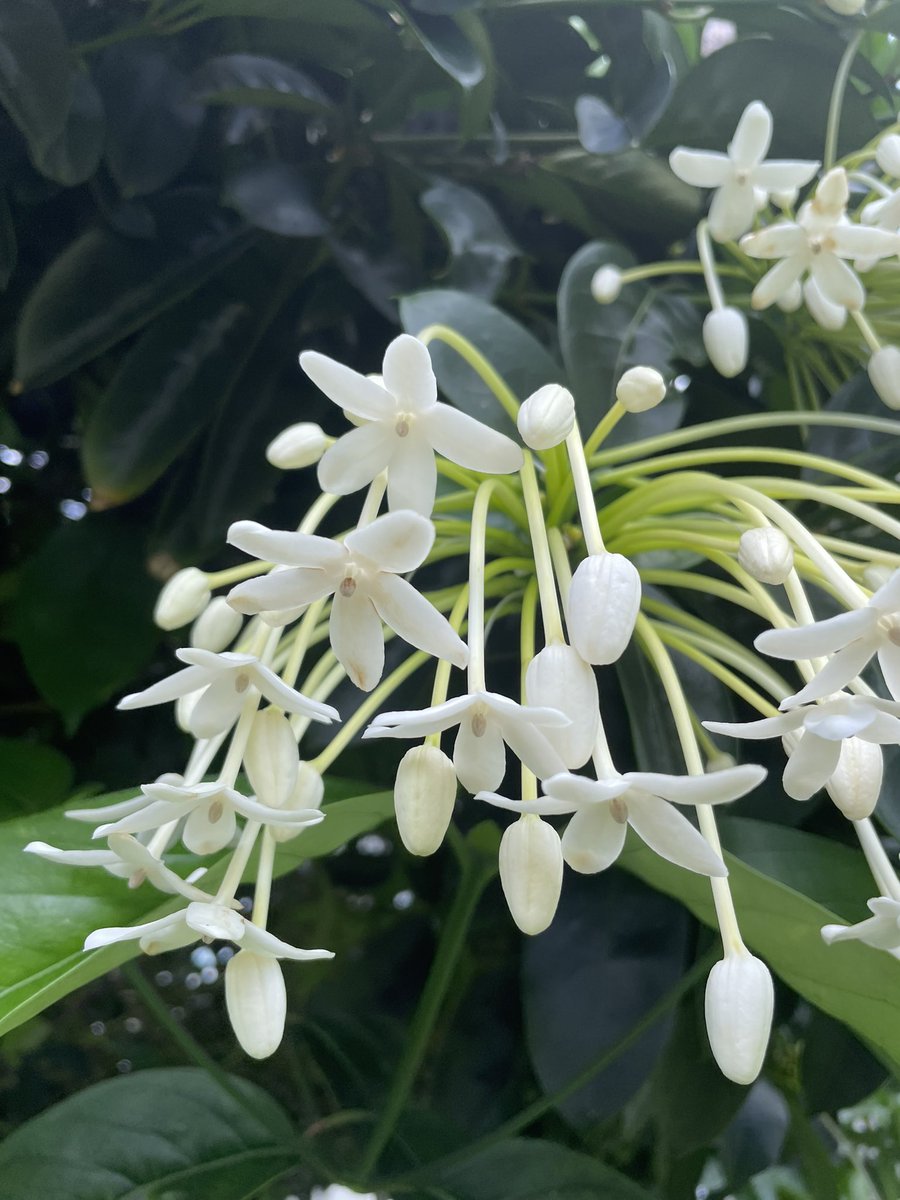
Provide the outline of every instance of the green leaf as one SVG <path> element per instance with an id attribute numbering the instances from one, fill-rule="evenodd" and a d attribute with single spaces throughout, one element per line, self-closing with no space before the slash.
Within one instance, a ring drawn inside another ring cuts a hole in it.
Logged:
<path id="1" fill-rule="evenodd" d="M 455 289 L 492 299 L 505 280 L 509 263 L 521 253 L 507 233 L 491 205 L 477 192 L 446 179 L 437 179 L 421 194 L 421 206 L 442 230 L 447 240 L 452 257 L 447 281 Z"/>
<path id="2" fill-rule="evenodd" d="M 228 1077 L 236 1096 L 198 1067 L 152 1069 L 100 1082 L 55 1105 L 14 1131 L 0 1147 L 0 1162 L 5 1200 L 90 1200 L 166 1200 L 202 1196 L 225 1200 L 249 1200 L 296 1164 L 292 1126 L 285 1112 L 266 1091 L 238 1077 Z"/>
<path id="3" fill-rule="evenodd" d="M 0 738 L 0 811 L 3 819 L 49 808 L 61 802 L 69 793 L 73 776 L 73 766 L 62 753 L 50 746 L 20 739 Z"/>
<path id="4" fill-rule="evenodd" d="M 238 170 L 226 180 L 223 199 L 225 203 L 236 209 L 250 224 L 270 232 L 290 237 L 315 237 L 325 232 L 327 225 L 313 204 L 303 174 L 297 166 L 285 163 L 267 162 L 247 166 Z"/>
<path id="5" fill-rule="evenodd" d="M 351 29 L 357 32 L 380 32 L 384 27 L 384 22 L 359 0 L 303 0 L 302 5 L 298 5 L 297 0 L 201 0 L 201 11 L 205 17 L 246 17 L 264 19 L 283 20 L 313 25 L 321 24 Z"/>
<path id="6" fill-rule="evenodd" d="M 475 87 L 485 78 L 486 66 L 476 47 L 454 16 L 434 15 L 418 12 L 414 15 L 398 4 L 425 50 L 437 64 L 467 91 Z"/>
<path id="7" fill-rule="evenodd" d="M 501 1142 L 462 1165 L 443 1172 L 437 1176 L 437 1183 L 455 1200 L 599 1200 L 651 1200 L 650 1194 L 624 1176 L 596 1159 L 553 1142 L 536 1139 L 517 1138 Z"/>
<path id="8" fill-rule="evenodd" d="M 219 409 L 240 355 L 249 315 L 248 306 L 222 295 L 220 289 L 210 289 L 169 309 L 154 321 L 124 357 L 115 376 L 89 413 L 80 447 L 86 478 L 93 491 L 94 504 L 105 507 L 124 503 L 145 491 L 163 474 Z"/>
<path id="9" fill-rule="evenodd" d="M 20 588 L 11 609 L 11 634 L 21 651 L 31 677 L 43 697 L 62 714 L 71 731 L 85 714 L 107 700 L 145 667 L 159 636 L 150 618 L 158 587 L 146 574 L 142 541 L 133 524 L 116 514 L 90 515 L 79 522 L 66 522 L 51 535 L 24 568 Z"/>
<path id="10" fill-rule="evenodd" d="M 72 101 L 64 127 L 56 138 L 34 152 L 35 167 L 45 176 L 65 186 L 74 186 L 84 182 L 95 173 L 103 152 L 106 128 L 103 102 L 89 75 L 79 71 L 74 75 Z"/>
<path id="11" fill-rule="evenodd" d="M 67 819 L 60 808 L 47 813 L 0 823 L 0 1035 L 13 1029 L 57 1000 L 139 953 L 136 942 L 119 943 L 85 954 L 81 948 L 88 932 L 99 927 L 146 922 L 176 909 L 179 901 L 169 901 L 147 886 L 135 889 L 101 869 L 68 868 L 22 852 L 29 841 L 41 841 L 63 849 L 95 848 L 88 826 Z M 279 876 L 295 869 L 302 860 L 323 856 L 388 819 L 394 809 L 391 792 L 365 794 L 366 783 L 356 784 L 357 796 L 330 802 L 330 796 L 347 782 L 326 780 L 327 819 L 279 847 L 274 871 Z M 204 878 L 205 885 L 214 888 L 224 869 L 224 859 L 219 859 Z M 200 863 L 186 854 L 172 864 L 185 875 Z M 129 791 L 91 800 L 92 807 L 107 800 L 111 804 L 135 794 Z"/>
<path id="12" fill-rule="evenodd" d="M 65 125 L 72 93 L 72 80 L 66 35 L 58 14 L 50 0 L 18 0 L 0 7 L 0 101 L 28 142 L 30 152 L 34 156 L 55 141 Z"/>
<path id="13" fill-rule="evenodd" d="M 786 983 L 816 1007 L 842 1021 L 895 1063 L 900 1062 L 900 1012 L 896 1004 L 900 967 L 894 957 L 855 941 L 827 947 L 819 933 L 824 924 L 861 920 L 866 914 L 864 902 L 874 889 L 859 853 L 830 841 L 792 829 L 739 818 L 723 818 L 720 823 L 730 883 L 744 939 Z M 658 889 L 681 900 L 703 923 L 717 927 L 708 879 L 675 867 L 631 839 L 619 863 Z"/>
<path id="14" fill-rule="evenodd" d="M 260 55 L 244 54 L 228 54 L 210 59 L 194 74 L 192 82 L 193 94 L 206 104 L 227 105 L 248 105 L 294 109 L 301 112 L 318 112 L 331 107 L 331 101 L 314 79 L 293 65 Z"/>
<path id="15" fill-rule="evenodd" d="M 6 196 L 0 195 L 0 289 L 5 289 L 15 269 L 17 258 L 17 242 L 15 225 Z"/>
<path id="16" fill-rule="evenodd" d="M 545 383 L 564 382 L 561 370 L 541 344 L 528 331 L 507 315 L 479 298 L 460 291 L 437 289 L 415 293 L 402 299 L 400 305 L 401 321 L 406 332 L 417 334 L 431 324 L 443 324 L 460 333 L 483 354 L 521 401 Z M 493 427 L 510 433 L 513 425 L 490 391 L 455 351 L 435 339 L 429 346 L 440 389 L 457 407 Z"/>
<path id="17" fill-rule="evenodd" d="M 251 234 L 192 196 L 176 197 L 156 207 L 161 236 L 153 240 L 131 240 L 100 229 L 89 230 L 73 240 L 49 266 L 25 301 L 16 334 L 15 378 L 27 389 L 54 382 L 128 336 L 195 288 L 247 245 Z"/>

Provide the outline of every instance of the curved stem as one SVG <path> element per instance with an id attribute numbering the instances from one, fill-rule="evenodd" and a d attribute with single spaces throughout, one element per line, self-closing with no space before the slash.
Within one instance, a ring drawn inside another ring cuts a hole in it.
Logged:
<path id="1" fill-rule="evenodd" d="M 844 98 L 852 64 L 866 31 L 861 28 L 852 36 L 842 56 L 835 75 L 828 112 L 823 157 L 823 170 L 827 173 L 835 164 L 840 122 Z"/>

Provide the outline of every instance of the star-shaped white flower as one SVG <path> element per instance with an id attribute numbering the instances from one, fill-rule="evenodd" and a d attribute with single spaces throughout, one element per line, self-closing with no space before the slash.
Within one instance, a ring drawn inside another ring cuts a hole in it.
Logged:
<path id="1" fill-rule="evenodd" d="M 124 941 L 137 940 L 145 953 L 155 954 L 189 945 L 197 941 L 227 940 L 247 949 L 279 959 L 302 961 L 332 958 L 334 953 L 323 949 L 307 950 L 293 947 L 253 924 L 230 907 L 222 903 L 193 901 L 183 910 L 137 926 L 104 928 L 92 932 L 85 941 L 84 949 L 89 950 Z"/>
<path id="2" fill-rule="evenodd" d="M 753 645 L 762 652 L 777 658 L 795 661 L 830 655 L 828 663 L 805 687 L 780 703 L 782 708 L 792 708 L 826 696 L 843 687 L 858 675 L 876 654 L 889 691 L 896 700 L 900 700 L 900 569 L 872 594 L 865 606 L 811 624 L 790 629 L 769 630 L 757 636 Z"/>
<path id="3" fill-rule="evenodd" d="M 192 709 L 188 724 L 191 733 L 198 738 L 209 738 L 227 731 L 238 718 L 249 688 L 253 687 L 272 704 L 285 710 L 325 723 L 340 719 L 336 708 L 308 698 L 288 686 L 270 669 L 253 656 L 229 652 L 218 654 L 197 648 L 176 650 L 176 657 L 190 666 L 138 693 L 128 695 L 119 702 L 117 708 L 129 710 L 174 701 L 200 689 L 204 691 Z"/>
<path id="4" fill-rule="evenodd" d="M 545 780 L 543 787 L 545 796 L 535 801 L 514 802 L 486 791 L 476 797 L 510 810 L 547 816 L 574 813 L 562 837 L 563 856 L 570 867 L 582 873 L 595 873 L 610 867 L 622 851 L 628 824 L 648 846 L 665 859 L 690 870 L 710 876 L 725 876 L 728 872 L 722 860 L 696 828 L 669 803 L 696 805 L 728 802 L 745 795 L 765 779 L 765 768 L 752 764 L 744 764 L 702 776 L 680 776 L 649 772 L 612 773 L 597 780 L 564 772 Z"/>
<path id="5" fill-rule="evenodd" d="M 500 785 L 507 769 L 504 742 L 521 761 L 540 779 L 565 769 L 561 757 L 542 730 L 567 727 L 570 720 L 554 708 L 522 706 L 499 693 L 475 691 L 423 710 L 384 712 L 375 717 L 363 735 L 364 738 L 418 738 L 459 726 L 453 754 L 454 767 L 461 784 L 472 794 L 482 790 L 492 791 Z"/>
<path id="6" fill-rule="evenodd" d="M 776 160 L 764 162 L 772 138 L 772 115 L 761 101 L 754 101 L 744 110 L 726 153 L 699 150 L 677 147 L 670 155 L 670 167 L 678 177 L 692 186 L 717 189 L 709 211 L 709 229 L 715 239 L 724 241 L 736 238 L 751 228 L 755 213 L 772 193 L 787 192 L 805 185 L 812 178 L 819 164 L 815 162 L 796 160 Z"/>
<path id="7" fill-rule="evenodd" d="M 229 528 L 228 542 L 255 556 L 290 568 L 239 584 L 229 595 L 229 603 L 242 613 L 286 610 L 291 617 L 311 602 L 333 594 L 330 622 L 331 647 L 354 684 L 369 692 L 381 678 L 385 658 L 382 620 L 409 644 L 463 668 L 468 660 L 468 649 L 446 620 L 402 575 L 419 567 L 430 551 L 436 534 L 430 521 L 413 511 L 397 511 L 378 517 L 368 525 L 347 535 L 343 543 L 310 534 L 271 530 L 252 521 L 240 521 Z"/>
<path id="8" fill-rule="evenodd" d="M 829 944 L 839 941 L 858 940 L 874 948 L 886 950 L 900 959 L 900 901 L 884 897 L 878 897 L 868 900 L 867 905 L 874 916 L 851 926 L 825 925 L 820 932 L 824 940 Z"/>
<path id="9" fill-rule="evenodd" d="M 751 257 L 761 259 L 782 259 L 755 286 L 750 300 L 755 309 L 766 308 L 786 294 L 796 281 L 809 273 L 823 297 L 832 304 L 856 311 L 863 307 L 866 293 L 856 274 L 844 259 L 869 259 L 873 262 L 900 251 L 900 236 L 887 231 L 853 224 L 847 219 L 845 210 L 848 193 L 846 174 L 842 168 L 835 168 L 822 179 L 812 200 L 802 205 L 796 222 L 782 222 L 741 238 L 741 249 Z"/>
<path id="10" fill-rule="evenodd" d="M 855 737 L 874 744 L 891 744 L 900 742 L 900 703 L 843 693 L 827 700 L 797 708 L 778 716 L 745 723 L 703 722 L 704 727 L 714 733 L 755 740 L 795 734 L 798 740 L 790 753 L 783 777 L 784 791 L 793 799 L 806 800 L 828 783 L 837 768 L 844 740 Z"/>
<path id="11" fill-rule="evenodd" d="M 343 436 L 325 452 L 318 465 L 318 481 L 323 491 L 346 496 L 369 483 L 383 470 L 388 470 L 387 501 L 391 509 L 411 509 L 427 517 L 432 513 L 436 490 L 435 452 L 465 468 L 481 472 L 503 474 L 518 471 L 523 464 L 522 450 L 513 440 L 437 399 L 437 386 L 427 346 L 404 333 L 391 342 L 385 354 L 381 384 L 315 351 L 301 353 L 300 366 L 327 397 L 364 423 Z"/>
<path id="12" fill-rule="evenodd" d="M 136 886 L 146 880 L 163 893 L 180 895 L 190 901 L 209 902 L 211 897 L 188 880 L 184 880 L 153 855 L 148 848 L 134 838 L 124 834 L 111 834 L 107 850 L 62 850 L 42 842 L 30 842 L 24 850 L 53 862 L 76 867 L 104 867 L 120 877 L 128 878 L 131 886 Z"/>

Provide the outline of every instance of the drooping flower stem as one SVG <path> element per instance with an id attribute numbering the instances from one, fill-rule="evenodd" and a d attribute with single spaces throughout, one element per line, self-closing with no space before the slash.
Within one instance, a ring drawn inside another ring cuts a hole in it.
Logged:
<path id="1" fill-rule="evenodd" d="M 711 308 L 715 311 L 725 307 L 725 300 L 718 276 L 710 239 L 707 220 L 703 219 L 698 224 L 696 230 L 696 237 L 699 257 L 701 262 L 704 279 L 709 297 Z"/>
<path id="2" fill-rule="evenodd" d="M 258 928 L 266 929 L 277 845 L 270 828 L 266 827 L 263 831 L 253 900 L 252 921 Z"/>
<path id="3" fill-rule="evenodd" d="M 588 553 L 592 555 L 598 555 L 604 553 L 605 548 L 597 513 L 595 500 L 580 432 L 577 420 L 566 440 L 566 448 L 568 453 L 576 498 Z"/>
<path id="4" fill-rule="evenodd" d="M 531 454 L 527 449 L 524 453 L 524 464 L 520 474 L 532 543 L 537 584 L 539 591 L 545 641 L 548 645 L 562 642 L 564 638 L 555 582 L 538 482 Z M 523 657 L 523 669 L 526 664 Z"/>
<path id="5" fill-rule="evenodd" d="M 486 691 L 485 660 L 485 611 L 484 604 L 486 529 L 491 496 L 495 487 L 495 480 L 487 479 L 479 486 L 472 512 L 469 572 L 468 619 L 468 644 L 469 652 L 468 675 L 470 691 Z"/>
<path id="6" fill-rule="evenodd" d="M 894 868 L 886 853 L 876 830 L 870 818 L 852 821 L 852 823 L 873 877 L 882 895 L 900 901 L 900 885 Z"/>
<path id="7" fill-rule="evenodd" d="M 419 341 L 427 345 L 434 340 L 442 341 L 458 353 L 479 377 L 497 399 L 512 421 L 516 422 L 519 404 L 514 394 L 503 379 L 490 363 L 469 341 L 454 330 L 444 325 L 434 324 L 427 327 L 416 335 Z"/>

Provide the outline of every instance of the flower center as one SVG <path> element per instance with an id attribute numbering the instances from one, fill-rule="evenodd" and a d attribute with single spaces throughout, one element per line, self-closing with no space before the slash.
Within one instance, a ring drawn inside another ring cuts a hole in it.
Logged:
<path id="1" fill-rule="evenodd" d="M 403 438 L 409 435 L 413 421 L 412 414 L 406 413 L 398 413 L 395 424 L 395 432 L 398 437 Z"/>
<path id="2" fill-rule="evenodd" d="M 900 619 L 895 616 L 889 616 L 880 618 L 878 625 L 893 645 L 900 646 Z"/>
<path id="3" fill-rule="evenodd" d="M 246 691 L 250 684 L 250 676 L 244 672 L 240 672 L 235 676 L 234 686 L 237 693 L 241 694 Z"/>
<path id="4" fill-rule="evenodd" d="M 745 184 L 749 178 L 749 172 L 745 169 L 740 169 L 735 172 L 734 178 L 736 182 L 741 185 Z"/>
<path id="5" fill-rule="evenodd" d="M 338 588 L 339 594 L 345 598 L 349 598 L 353 596 L 357 588 L 357 580 L 359 573 L 359 569 L 353 562 L 348 562 L 345 567 L 344 577 L 341 582 Z"/>
<path id="6" fill-rule="evenodd" d="M 622 797 L 614 797 L 610 802 L 610 811 L 613 818 L 616 822 L 623 825 L 628 823 L 628 812 L 627 805 Z"/>
<path id="7" fill-rule="evenodd" d="M 207 813 L 207 817 L 210 824 L 215 824 L 221 819 L 224 809 L 222 801 L 216 798 L 210 805 Z"/>
<path id="8" fill-rule="evenodd" d="M 487 720 L 485 714 L 480 711 L 476 711 L 473 715 L 471 721 L 471 726 L 472 732 L 475 737 L 480 738 L 485 734 L 487 726 Z"/>

